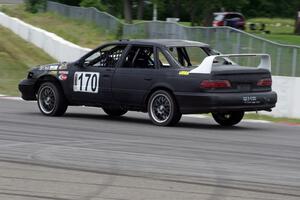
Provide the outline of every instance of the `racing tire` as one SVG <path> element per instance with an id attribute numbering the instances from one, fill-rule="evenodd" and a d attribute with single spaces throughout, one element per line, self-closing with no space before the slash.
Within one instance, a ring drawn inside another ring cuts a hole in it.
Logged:
<path id="1" fill-rule="evenodd" d="M 244 116 L 244 112 L 242 111 L 235 111 L 237 112 L 232 112 L 216 113 L 212 113 L 212 115 L 215 121 L 222 126 L 232 126 L 237 124 L 242 120 Z"/>
<path id="2" fill-rule="evenodd" d="M 38 106 L 42 114 L 49 116 L 62 116 L 66 111 L 68 107 L 67 101 L 60 86 L 56 83 L 52 82 L 45 82 L 40 86 L 38 91 L 37 94 L 37 100 Z"/>
<path id="3" fill-rule="evenodd" d="M 106 108 L 102 108 L 104 112 L 108 115 L 112 117 L 118 117 L 123 115 L 127 113 L 129 111 L 123 108 L 112 108 L 104 107 Z"/>
<path id="4" fill-rule="evenodd" d="M 158 90 L 151 95 L 148 102 L 148 106 L 147 107 L 149 116 L 151 120 L 155 125 L 162 126 L 171 126 L 177 124 L 180 120 L 182 115 L 179 111 L 178 107 L 174 98 L 169 92 L 162 90 Z"/>

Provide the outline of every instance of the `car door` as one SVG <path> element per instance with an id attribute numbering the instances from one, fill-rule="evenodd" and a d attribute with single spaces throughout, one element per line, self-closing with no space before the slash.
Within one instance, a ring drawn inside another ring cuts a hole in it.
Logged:
<path id="1" fill-rule="evenodd" d="M 112 78 L 115 71 L 115 68 L 121 57 L 123 52 L 127 46 L 123 45 L 117 45 L 113 44 L 111 45 L 107 45 L 94 50 L 83 59 L 70 71 L 71 77 L 72 82 L 70 86 L 72 91 L 72 101 L 77 102 L 84 104 L 89 104 L 100 105 L 105 103 L 109 103 L 113 100 L 112 97 Z"/>
<path id="2" fill-rule="evenodd" d="M 158 72 L 155 62 L 154 55 L 154 47 L 152 46 L 132 45 L 127 52 L 118 68 L 117 68 L 113 78 L 112 86 L 113 90 L 113 98 L 121 104 L 136 106 L 140 106 L 145 96 L 150 89 L 153 82 L 155 82 L 156 75 Z"/>

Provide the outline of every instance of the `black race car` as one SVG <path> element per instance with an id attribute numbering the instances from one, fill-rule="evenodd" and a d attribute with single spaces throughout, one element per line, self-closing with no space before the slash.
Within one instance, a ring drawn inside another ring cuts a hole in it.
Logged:
<path id="1" fill-rule="evenodd" d="M 158 39 L 154 40 L 122 40 L 102 45 L 88 53 L 78 60 L 70 63 L 66 62 L 35 67 L 28 74 L 27 79 L 20 82 L 19 87 L 23 100 L 37 100 L 40 111 L 44 114 L 50 116 L 59 116 L 65 113 L 69 105 L 80 105 L 100 107 L 110 116 L 122 116 L 128 111 L 137 111 L 148 112 L 153 124 L 164 126 L 177 124 L 183 114 L 211 113 L 216 122 L 225 126 L 231 126 L 240 122 L 244 115 L 244 111 L 258 111 L 262 110 L 269 111 L 274 107 L 277 101 L 277 94 L 272 91 L 271 66 L 270 57 L 266 54 L 248 54 L 224 55 L 217 53 L 206 44 L 198 42 L 182 40 Z M 258 68 L 241 66 L 232 61 L 233 57 L 244 57 L 245 55 L 250 58 L 259 56 L 261 60 Z"/>

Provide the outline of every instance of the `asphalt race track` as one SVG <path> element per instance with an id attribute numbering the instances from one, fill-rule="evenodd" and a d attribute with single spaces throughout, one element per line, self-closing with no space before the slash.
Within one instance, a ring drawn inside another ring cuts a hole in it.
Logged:
<path id="1" fill-rule="evenodd" d="M 160 199 L 165 200 L 188 199 L 227 200 L 246 199 L 273 200 L 300 199 L 300 127 L 269 123 L 242 122 L 237 127 L 229 128 L 223 128 L 219 126 L 210 118 L 202 118 L 184 117 L 177 127 L 158 127 L 151 124 L 147 114 L 131 112 L 120 118 L 111 119 L 104 114 L 100 108 L 70 107 L 64 117 L 45 117 L 39 113 L 36 103 L 4 99 L 0 96 L 0 199 L 20 199 L 85 200 L 116 199 L 141 200 Z"/>

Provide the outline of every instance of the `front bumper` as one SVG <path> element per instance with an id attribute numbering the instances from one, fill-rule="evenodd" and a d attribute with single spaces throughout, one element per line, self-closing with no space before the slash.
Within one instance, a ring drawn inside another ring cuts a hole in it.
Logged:
<path id="1" fill-rule="evenodd" d="M 181 92 L 175 93 L 176 99 L 180 110 L 182 114 L 190 114 L 203 113 L 216 112 L 239 111 L 258 111 L 263 110 L 270 111 L 275 105 L 277 101 L 277 94 L 272 91 L 268 92 L 244 93 L 189 93 Z"/>
<path id="2" fill-rule="evenodd" d="M 36 80 L 32 79 L 25 79 L 20 82 L 18 88 L 19 86 L 19 91 L 21 92 L 22 96 L 23 99 L 26 100 L 36 100 L 35 87 Z"/>

